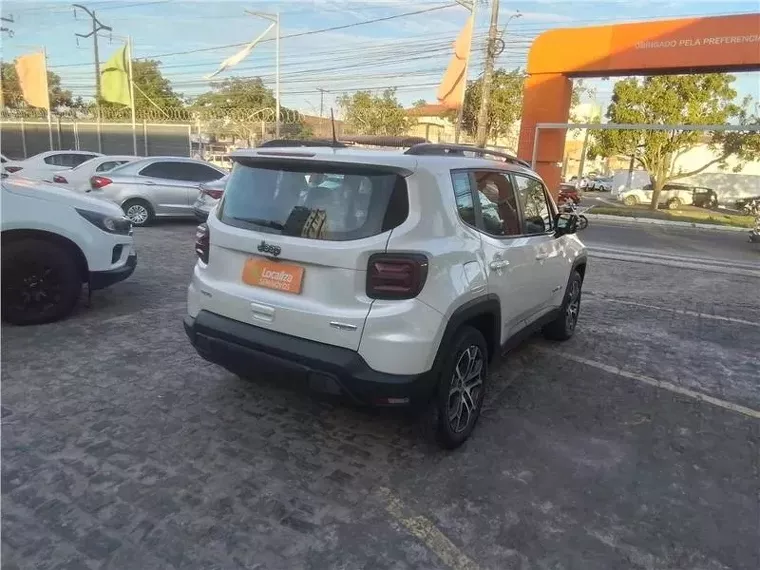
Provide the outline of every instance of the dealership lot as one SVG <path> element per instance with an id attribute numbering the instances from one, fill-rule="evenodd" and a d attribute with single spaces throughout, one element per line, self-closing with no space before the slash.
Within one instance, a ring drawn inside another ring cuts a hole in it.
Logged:
<path id="1" fill-rule="evenodd" d="M 185 290 L 194 260 L 192 224 L 174 223 L 136 229 L 138 268 L 130 279 L 96 295 L 69 320 L 48 326 L 2 329 L 2 418 L 3 568 L 368 568 L 420 569 L 635 568 L 759 568 L 760 394 L 760 307 L 757 302 L 758 278 L 606 259 L 590 260 L 577 337 L 559 346 L 536 338 L 504 359 L 493 379 L 484 414 L 470 442 L 453 454 L 440 451 L 421 440 L 416 423 L 401 414 L 354 409 L 287 388 L 279 378 L 243 380 L 205 362 L 194 353 L 182 330 Z"/>

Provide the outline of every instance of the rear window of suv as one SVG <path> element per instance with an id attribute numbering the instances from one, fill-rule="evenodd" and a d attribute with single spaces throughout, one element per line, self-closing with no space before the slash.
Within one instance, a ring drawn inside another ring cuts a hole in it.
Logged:
<path id="1" fill-rule="evenodd" d="M 316 162 L 312 165 L 262 164 L 252 163 L 236 163 L 227 182 L 223 200 L 218 211 L 219 220 L 229 225 L 270 233 L 331 241 L 355 240 L 377 235 L 400 225 L 408 217 L 408 199 L 405 179 L 397 173 L 380 168 L 349 165 L 326 165 Z"/>

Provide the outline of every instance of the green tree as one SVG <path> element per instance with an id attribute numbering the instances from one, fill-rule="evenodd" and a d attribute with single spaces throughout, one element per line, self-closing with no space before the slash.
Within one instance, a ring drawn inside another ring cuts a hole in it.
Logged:
<path id="1" fill-rule="evenodd" d="M 507 135 L 520 117 L 522 108 L 522 94 L 525 75 L 523 71 L 519 69 L 508 71 L 504 69 L 498 69 L 493 72 L 491 87 L 491 96 L 488 110 L 487 129 L 487 140 L 492 140 Z M 471 136 L 476 136 L 482 93 L 482 78 L 469 83 L 466 89 L 464 105 L 462 116 L 462 129 Z M 457 112 L 453 111 L 450 118 L 455 121 Z"/>
<path id="2" fill-rule="evenodd" d="M 628 124 L 671 125 L 724 125 L 728 124 L 759 125 L 758 118 L 748 111 L 749 100 L 737 102 L 737 93 L 733 87 L 734 77 L 727 74 L 697 74 L 647 77 L 643 79 L 629 78 L 617 82 L 606 115 L 610 122 Z M 740 167 L 742 162 L 760 157 L 760 133 L 717 131 L 709 133 L 676 129 L 667 131 L 639 130 L 608 130 L 595 133 L 588 155 L 592 158 L 597 156 L 608 157 L 618 155 L 632 156 L 635 162 L 649 172 L 653 189 L 651 208 L 656 210 L 663 185 L 671 181 L 695 175 L 716 164 L 721 168 L 727 168 L 727 159 L 734 156 Z M 685 171 L 678 167 L 677 162 L 682 155 L 701 142 L 707 143 L 714 157 L 698 167 Z"/>
<path id="3" fill-rule="evenodd" d="M 191 105 L 190 110 L 199 119 L 207 122 L 209 128 L 214 134 L 229 133 L 251 144 L 266 136 L 273 136 L 275 131 L 276 101 L 273 91 L 267 87 L 260 78 L 231 78 L 212 86 L 211 90 L 199 96 Z M 304 124 L 301 113 L 281 106 L 280 115 L 281 128 L 280 133 L 281 138 L 305 138 L 311 135 L 311 130 Z"/>
<path id="4" fill-rule="evenodd" d="M 339 97 L 337 101 L 342 111 L 345 124 L 348 130 L 356 134 L 386 135 L 393 136 L 405 134 L 415 121 L 408 117 L 403 107 L 396 97 L 395 89 L 386 89 L 380 94 L 374 94 L 369 91 L 360 91 Z"/>
<path id="5" fill-rule="evenodd" d="M 257 110 L 269 109 L 274 110 L 276 106 L 276 101 L 272 90 L 266 87 L 261 78 L 232 78 L 213 85 L 211 90 L 199 96 L 193 103 L 193 108 L 200 109 L 221 117 L 225 116 L 229 117 L 246 111 L 250 113 Z"/>
<path id="6" fill-rule="evenodd" d="M 414 101 L 412 105 L 414 108 L 418 108 L 426 105 L 427 103 L 428 102 L 424 99 L 420 99 L 415 101 Z"/>
<path id="7" fill-rule="evenodd" d="M 23 98 L 17 73 L 14 64 L 3 62 L 0 71 L 2 83 L 2 100 L 5 107 L 12 109 L 22 109 L 28 107 Z M 51 105 L 54 111 L 64 108 L 76 107 L 77 100 L 73 99 L 72 91 L 61 88 L 61 77 L 52 71 L 48 71 L 48 83 Z"/>
<path id="8" fill-rule="evenodd" d="M 513 127 L 520 118 L 522 111 L 522 103 L 525 75 L 524 71 L 520 69 L 509 71 L 505 69 L 499 69 L 494 71 L 492 78 L 491 95 L 489 106 L 487 133 L 487 141 L 508 135 Z M 465 94 L 464 110 L 462 116 L 462 129 L 472 137 L 476 134 L 482 94 L 482 78 L 468 84 Z M 573 86 L 571 104 L 571 109 L 576 107 L 581 101 L 582 96 L 593 93 L 591 89 L 584 84 L 582 80 L 575 80 Z M 456 121 L 457 111 L 452 111 L 449 115 L 449 120 Z M 577 118 L 571 113 L 569 122 L 576 122 Z"/>

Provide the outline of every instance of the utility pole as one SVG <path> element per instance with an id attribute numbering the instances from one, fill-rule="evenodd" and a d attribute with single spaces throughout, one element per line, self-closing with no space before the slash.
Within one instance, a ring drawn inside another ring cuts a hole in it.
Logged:
<path id="1" fill-rule="evenodd" d="M 481 100 L 478 119 L 476 142 L 477 146 L 482 147 L 486 146 L 488 134 L 487 126 L 494 65 L 496 57 L 501 54 L 504 48 L 504 44 L 503 40 L 500 36 L 498 29 L 499 0 L 492 0 L 490 25 L 486 50 L 483 80 L 481 94 Z M 518 11 L 509 18 L 504 30 L 512 19 L 521 17 L 523 15 Z"/>
<path id="2" fill-rule="evenodd" d="M 320 92 L 320 118 L 324 117 L 323 116 L 324 104 L 324 93 L 325 93 L 329 91 L 319 87 L 315 89 Z"/>
<path id="3" fill-rule="evenodd" d="M 481 101 L 478 119 L 476 144 L 481 147 L 485 147 L 487 140 L 487 126 L 488 108 L 490 101 L 490 94 L 494 63 L 496 55 L 496 46 L 498 31 L 498 22 L 499 0 L 492 0 L 491 5 L 491 14 L 485 58 L 484 72 L 481 93 Z"/>
<path id="4" fill-rule="evenodd" d="M 95 95 L 99 118 L 100 114 L 100 87 L 101 83 L 100 70 L 98 39 L 98 32 L 102 30 L 112 31 L 112 28 L 104 24 L 97 19 L 95 12 L 80 4 L 72 4 L 72 7 L 81 9 L 89 15 L 92 21 L 92 31 L 87 34 L 83 34 L 75 33 L 76 37 L 86 38 L 93 37 L 95 70 Z M 76 10 L 75 17 L 76 19 Z"/>

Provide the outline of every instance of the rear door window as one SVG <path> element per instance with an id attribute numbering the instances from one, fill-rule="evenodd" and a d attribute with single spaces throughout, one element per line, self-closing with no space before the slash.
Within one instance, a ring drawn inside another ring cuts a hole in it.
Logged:
<path id="1" fill-rule="evenodd" d="M 126 163 L 127 161 L 120 160 L 116 161 L 107 161 L 102 163 L 96 168 L 95 172 L 106 172 Z"/>
<path id="2" fill-rule="evenodd" d="M 84 154 L 69 154 L 64 156 L 68 157 L 65 159 L 71 162 L 72 167 L 75 167 L 83 163 L 96 157 L 96 155 Z"/>
<path id="3" fill-rule="evenodd" d="M 185 163 L 184 166 L 182 175 L 184 176 L 184 180 L 199 182 L 207 182 L 217 180 L 223 177 L 224 174 L 215 169 L 203 164 L 189 163 Z"/>
<path id="4" fill-rule="evenodd" d="M 59 153 L 47 157 L 43 160 L 48 164 L 70 168 L 76 167 L 90 159 L 95 158 L 96 155 L 73 153 Z"/>
<path id="5" fill-rule="evenodd" d="M 392 171 L 352 165 L 323 166 L 315 162 L 313 166 L 280 165 L 264 166 L 252 162 L 248 164 L 236 164 L 226 183 L 224 198 L 217 215 L 226 224 L 269 233 L 332 241 L 343 241 L 365 238 L 382 233 L 400 225 L 408 216 L 408 202 L 405 179 Z"/>

